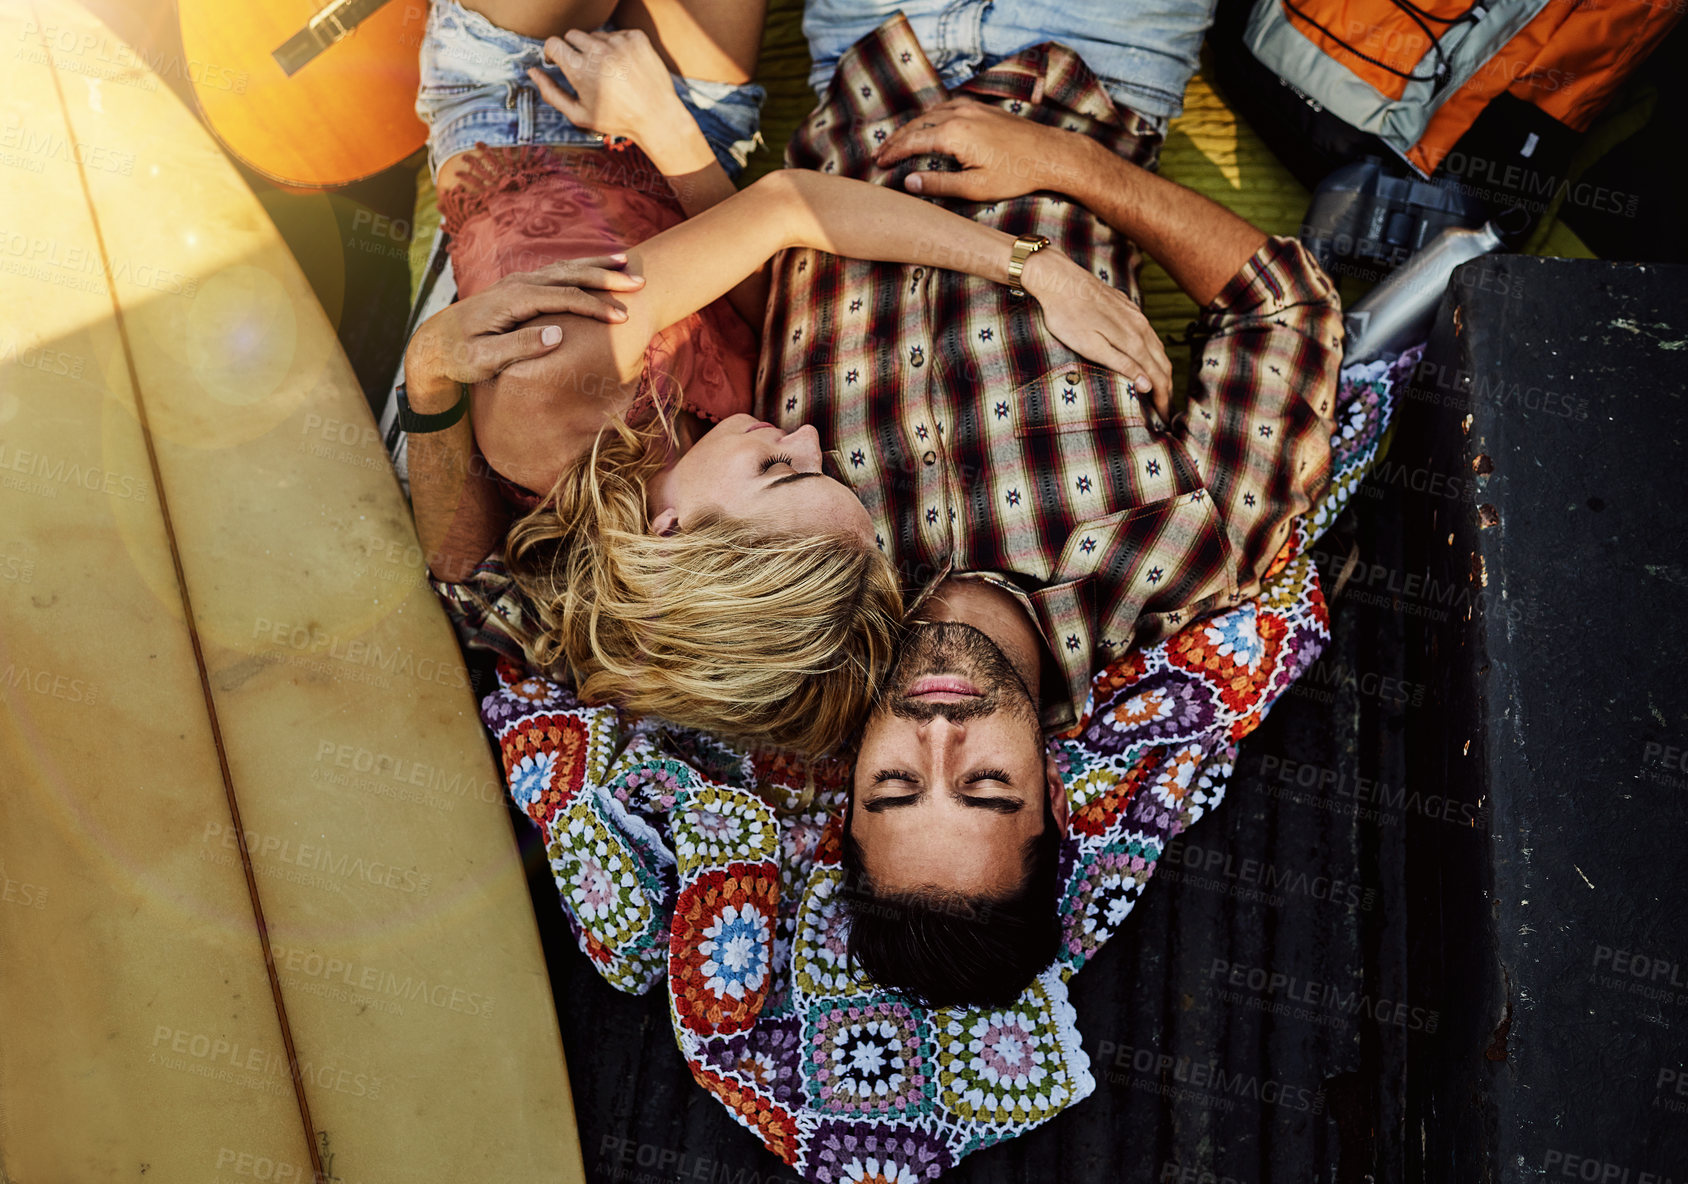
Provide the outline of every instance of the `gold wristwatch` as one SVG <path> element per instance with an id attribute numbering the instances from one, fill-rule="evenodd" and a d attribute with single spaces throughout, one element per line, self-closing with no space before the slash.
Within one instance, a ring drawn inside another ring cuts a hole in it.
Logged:
<path id="1" fill-rule="evenodd" d="M 1030 256 L 1050 245 L 1050 238 L 1042 235 L 1028 235 L 1015 238 L 1008 268 L 1008 283 L 1010 295 L 1017 297 L 1024 297 L 1026 293 L 1021 285 L 1021 277 L 1026 263 Z"/>

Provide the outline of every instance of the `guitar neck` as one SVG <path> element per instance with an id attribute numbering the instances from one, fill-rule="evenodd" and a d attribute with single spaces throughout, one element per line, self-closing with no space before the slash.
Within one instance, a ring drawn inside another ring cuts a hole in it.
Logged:
<path id="1" fill-rule="evenodd" d="M 291 77 L 331 46 L 348 36 L 365 20 L 386 4 L 389 0 L 335 0 L 320 10 L 299 30 L 273 51 L 272 55 L 285 74 Z"/>

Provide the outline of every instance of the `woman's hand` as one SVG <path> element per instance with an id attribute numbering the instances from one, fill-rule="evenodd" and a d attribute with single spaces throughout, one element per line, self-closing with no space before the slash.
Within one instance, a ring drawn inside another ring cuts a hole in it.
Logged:
<path id="1" fill-rule="evenodd" d="M 540 68 L 527 71 L 540 95 L 575 125 L 611 137 L 624 137 L 636 143 L 664 175 L 673 176 L 700 170 L 715 159 L 699 128 L 676 94 L 669 72 L 644 32 L 636 29 L 599 32 L 576 30 L 545 40 L 544 56 L 560 69 L 576 94 L 571 96 Z"/>
<path id="2" fill-rule="evenodd" d="M 1162 423 L 1170 424 L 1172 384 L 1170 363 L 1163 346 L 1141 309 L 1124 293 L 1107 284 L 1068 257 L 1048 247 L 1029 256 L 1022 274 L 1022 288 L 1039 301 L 1048 330 L 1071 350 L 1130 379 L 1138 395 L 1149 394 Z"/>
<path id="3" fill-rule="evenodd" d="M 911 193 L 976 201 L 1000 201 L 1039 190 L 1069 192 L 1078 167 L 1077 154 L 1084 148 L 1080 134 L 1047 126 L 970 99 L 955 97 L 922 113 L 898 129 L 877 150 L 874 163 L 886 169 L 914 155 L 937 154 L 956 158 L 962 171 L 918 171 L 907 175 L 903 186 Z"/>
<path id="4" fill-rule="evenodd" d="M 619 254 L 556 262 L 529 273 L 511 273 L 483 291 L 452 304 L 428 319 L 412 336 L 405 355 L 406 387 L 411 403 L 420 413 L 443 409 L 424 405 L 438 395 L 448 407 L 457 400 L 456 384 L 487 380 L 515 361 L 547 354 L 562 341 L 563 331 L 558 325 L 517 327 L 537 316 L 552 313 L 569 313 L 613 324 L 624 322 L 628 313 L 608 292 L 634 292 L 644 285 L 643 277 L 620 270 L 627 256 Z"/>

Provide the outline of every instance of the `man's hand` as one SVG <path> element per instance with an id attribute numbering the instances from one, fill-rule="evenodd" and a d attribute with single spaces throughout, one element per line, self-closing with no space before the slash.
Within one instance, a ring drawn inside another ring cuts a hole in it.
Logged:
<path id="1" fill-rule="evenodd" d="M 405 354 L 406 387 L 412 406 L 424 413 L 447 408 L 457 400 L 456 384 L 487 380 L 515 361 L 547 354 L 563 340 L 560 326 L 516 328 L 537 316 L 553 313 L 569 313 L 613 324 L 626 320 L 626 310 L 608 292 L 636 292 L 645 279 L 619 269 L 627 257 L 618 255 L 555 262 L 530 273 L 511 273 L 481 292 L 454 303 L 428 319 L 413 335 Z"/>
<path id="2" fill-rule="evenodd" d="M 1050 248 L 1034 253 L 1027 261 L 1021 280 L 1024 290 L 1039 301 L 1047 330 L 1071 350 L 1130 379 L 1138 395 L 1151 395 L 1154 408 L 1163 423 L 1170 425 L 1172 385 L 1170 363 L 1161 342 L 1139 306 L 1124 293 L 1107 284 L 1069 258 Z"/>
<path id="3" fill-rule="evenodd" d="M 1000 201 L 1044 189 L 1071 195 L 1079 190 L 1086 153 L 1095 143 L 1076 132 L 1050 127 L 966 98 L 952 98 L 903 125 L 877 151 L 874 162 L 885 169 L 918 154 L 938 154 L 956 158 L 962 171 L 922 171 L 908 174 L 904 188 L 924 196 L 954 197 L 972 201 Z M 1071 350 L 1130 379 L 1139 395 L 1149 395 L 1162 422 L 1169 422 L 1172 390 L 1170 363 L 1163 346 L 1137 304 L 1069 258 L 1051 249 L 1032 254 L 1023 273 L 1024 290 L 1039 300 L 1047 329 Z"/>
<path id="4" fill-rule="evenodd" d="M 543 71 L 533 67 L 527 73 L 542 97 L 579 128 L 634 141 L 666 176 L 682 175 L 705 167 L 715 159 L 696 122 L 678 98 L 669 72 L 644 32 L 636 29 L 605 32 L 572 31 L 545 40 L 544 56 L 560 69 L 576 94 L 572 96 Z"/>
<path id="5" fill-rule="evenodd" d="M 955 158 L 962 167 L 960 172 L 922 171 L 907 175 L 905 189 L 923 196 L 953 197 L 974 201 L 999 201 L 1039 190 L 1071 193 L 1084 137 L 1076 133 L 1053 128 L 970 99 L 954 98 L 922 113 L 896 131 L 876 152 L 875 163 L 885 169 L 918 154 L 940 154 Z"/>

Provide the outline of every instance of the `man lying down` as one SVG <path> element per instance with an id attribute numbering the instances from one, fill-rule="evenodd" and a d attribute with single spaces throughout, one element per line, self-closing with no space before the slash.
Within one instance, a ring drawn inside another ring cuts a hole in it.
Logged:
<path id="1" fill-rule="evenodd" d="M 809 721 L 769 715 L 769 745 L 732 720 L 711 731 L 624 709 L 642 689 L 713 658 L 646 647 L 607 704 L 581 701 L 603 668 L 578 637 L 543 638 L 566 621 L 595 643 L 598 618 L 552 611 L 578 590 L 535 596 L 532 557 L 514 558 L 537 515 L 552 514 L 569 473 L 511 529 L 511 562 L 447 560 L 436 584 L 468 632 L 505 655 L 482 715 L 500 743 L 513 798 L 541 829 L 572 929 L 601 974 L 633 993 L 666 979 L 676 1035 L 695 1077 L 784 1160 L 815 1180 L 934 1177 L 968 1152 L 1037 1126 L 1093 1089 L 1064 983 L 1122 922 L 1169 841 L 1220 799 L 1238 741 L 1317 654 L 1328 632 L 1306 546 L 1328 517 L 1341 319 L 1331 284 L 1303 250 L 1152 174 L 1165 121 L 1176 113 L 1207 18 L 1151 33 L 1112 5 L 981 5 L 973 23 L 953 21 L 950 4 L 813 3 L 805 22 L 823 98 L 789 148 L 787 166 L 918 193 L 999 236 L 880 251 L 853 231 L 827 231 L 857 258 L 801 246 L 775 257 L 751 406 L 717 400 L 716 428 L 667 428 L 633 530 L 569 534 L 536 565 L 550 579 L 584 578 L 566 556 L 712 529 L 778 489 L 818 489 L 782 511 L 799 531 L 812 513 L 871 542 L 896 577 L 894 649 L 805 674 L 805 704 L 860 705 L 832 754 L 791 751 Z M 646 286 L 567 267 L 531 281 L 613 287 L 643 339 L 591 354 L 585 317 L 561 316 L 563 345 L 519 329 L 494 284 L 420 331 L 407 354 L 417 521 L 430 555 L 465 537 L 459 505 L 434 496 L 465 471 L 443 432 L 469 433 L 462 416 L 439 428 L 458 383 L 488 383 L 494 364 L 565 349 L 569 374 L 600 374 L 599 389 L 633 383 L 663 317 L 639 310 L 669 265 L 656 245 L 627 255 Z M 1083 285 L 1100 283 L 1135 307 L 1140 246 L 1203 308 L 1186 409 L 1172 418 L 1164 355 L 1132 335 L 1130 315 Z M 768 600 L 715 601 L 750 630 L 779 634 Z M 1374 422 L 1337 455 L 1339 476 L 1363 463 L 1382 426 Z M 477 401 L 473 429 L 485 444 L 523 434 L 520 421 L 484 425 Z M 673 612 L 663 580 L 625 616 Z M 572 290 L 548 311 L 603 316 Z M 691 217 L 718 226 L 749 190 Z M 1104 310 L 1109 321 L 1074 316 L 1061 297 Z M 485 461 L 521 465 L 520 447 L 499 447 Z M 768 220 L 786 217 L 778 201 L 752 207 Z M 747 279 L 727 268 L 715 296 Z"/>

